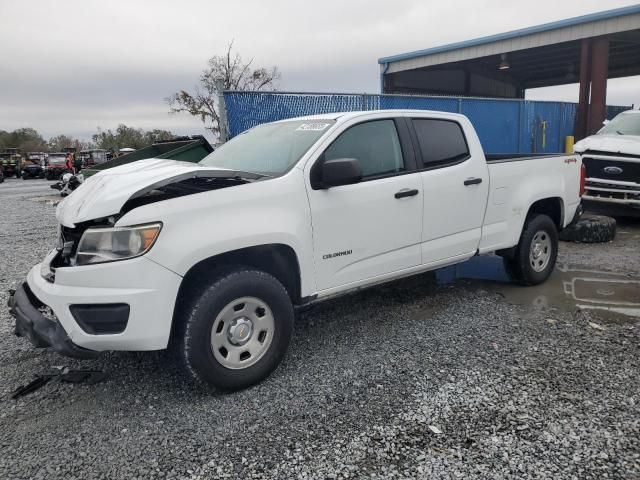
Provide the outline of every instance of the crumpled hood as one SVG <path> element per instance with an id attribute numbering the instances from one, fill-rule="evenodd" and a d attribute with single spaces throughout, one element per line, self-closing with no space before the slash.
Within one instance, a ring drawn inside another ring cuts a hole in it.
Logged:
<path id="1" fill-rule="evenodd" d="M 215 177 L 224 178 L 238 176 L 240 172 L 229 170 L 203 166 L 195 163 L 162 159 L 147 159 L 108 169 L 88 178 L 70 195 L 59 204 L 56 211 L 56 216 L 59 222 L 65 226 L 72 228 L 76 224 L 90 220 L 103 218 L 120 213 L 123 206 L 128 200 L 156 188 L 192 177 Z"/>
<path id="2" fill-rule="evenodd" d="M 640 155 L 640 136 L 620 135 L 606 135 L 602 134 L 588 137 L 578 142 L 574 146 L 574 152 L 581 153 L 587 150 L 601 151 L 606 152 L 636 155 Z"/>

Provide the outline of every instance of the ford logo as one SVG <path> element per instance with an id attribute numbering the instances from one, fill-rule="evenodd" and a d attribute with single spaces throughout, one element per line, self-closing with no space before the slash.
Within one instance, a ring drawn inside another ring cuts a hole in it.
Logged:
<path id="1" fill-rule="evenodd" d="M 611 175 L 618 175 L 622 173 L 623 173 L 623 169 L 615 166 L 609 166 L 604 168 L 604 172 Z"/>

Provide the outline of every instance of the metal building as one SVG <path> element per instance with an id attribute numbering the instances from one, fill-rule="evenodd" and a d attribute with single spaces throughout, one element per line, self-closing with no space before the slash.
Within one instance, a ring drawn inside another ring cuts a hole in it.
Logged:
<path id="1" fill-rule="evenodd" d="M 579 105 L 576 117 L 575 134 L 579 139 L 599 129 L 605 117 L 607 78 L 640 75 L 640 5 L 634 5 L 457 43 L 380 58 L 382 93 L 458 95 L 483 97 L 524 98 L 525 89 L 565 84 L 580 83 Z"/>

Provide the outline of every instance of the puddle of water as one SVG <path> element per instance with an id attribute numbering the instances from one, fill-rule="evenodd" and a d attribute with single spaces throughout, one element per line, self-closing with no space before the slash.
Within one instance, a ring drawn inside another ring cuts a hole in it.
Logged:
<path id="1" fill-rule="evenodd" d="M 435 271 L 437 284 L 447 285 L 460 281 L 498 293 L 511 303 L 530 306 L 537 310 L 550 307 L 566 311 L 589 310 L 591 314 L 604 322 L 623 323 L 640 321 L 640 281 L 626 275 L 612 272 L 599 271 L 589 267 L 574 265 L 558 265 L 548 280 L 539 286 L 525 287 L 513 284 L 503 265 L 502 258 L 495 256 L 481 256 L 473 258 L 467 262 Z"/>
<path id="2" fill-rule="evenodd" d="M 616 235 L 620 235 L 623 237 L 629 237 L 633 239 L 637 239 L 640 238 L 640 219 L 618 218 L 617 221 L 617 230 Z"/>

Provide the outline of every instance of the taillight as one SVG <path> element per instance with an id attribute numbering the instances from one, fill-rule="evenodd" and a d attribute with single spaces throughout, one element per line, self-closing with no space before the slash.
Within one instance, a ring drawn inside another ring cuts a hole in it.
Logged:
<path id="1" fill-rule="evenodd" d="M 579 195 L 582 196 L 585 192 L 586 172 L 586 168 L 584 164 L 581 165 L 580 176 L 580 188 Z"/>

